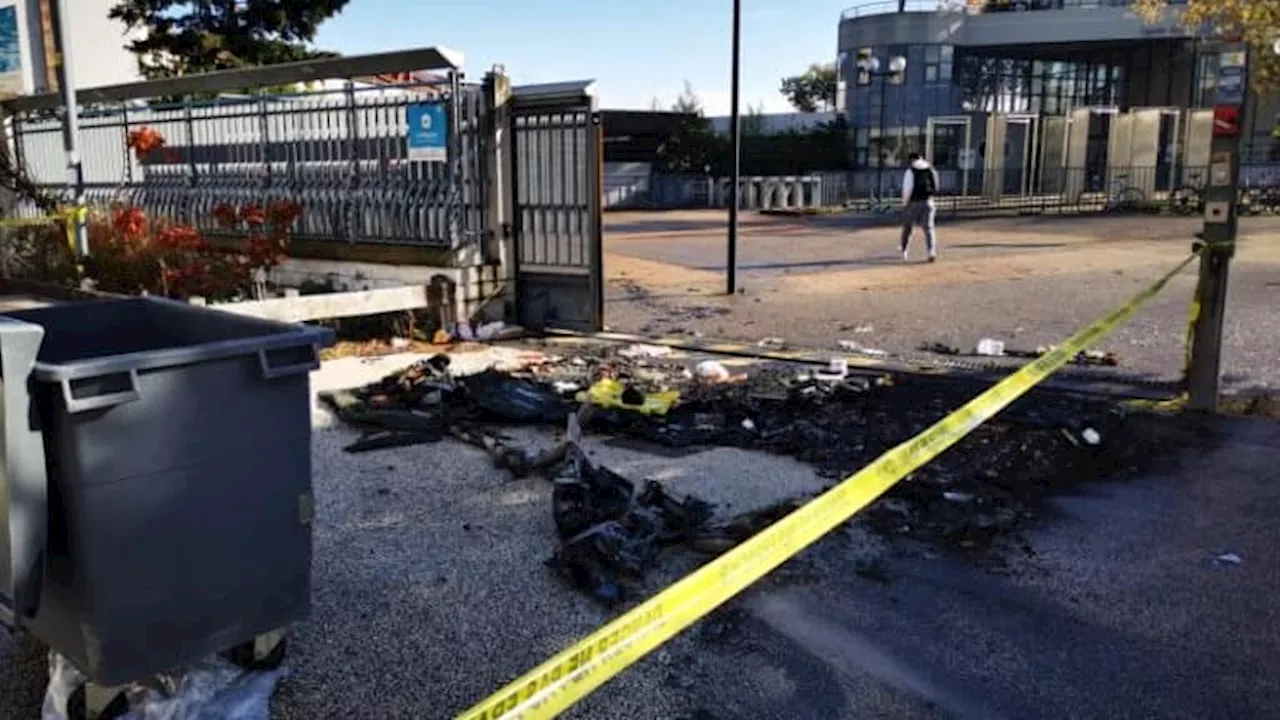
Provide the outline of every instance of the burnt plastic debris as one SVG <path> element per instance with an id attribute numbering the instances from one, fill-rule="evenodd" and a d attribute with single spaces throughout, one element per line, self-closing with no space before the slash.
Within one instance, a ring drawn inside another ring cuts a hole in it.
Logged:
<path id="1" fill-rule="evenodd" d="M 358 390 L 323 393 L 321 397 L 343 421 L 367 431 L 365 435 L 345 449 L 353 453 L 439 441 L 448 434 L 494 453 L 510 455 L 495 437 L 468 427 L 478 422 L 505 423 L 560 423 L 576 408 L 575 404 L 567 400 L 551 385 L 493 370 L 460 379 L 452 377 L 448 355 L 434 356 Z M 524 474 L 539 463 L 535 456 L 521 461 L 511 458 L 503 465 Z"/>
<path id="2" fill-rule="evenodd" d="M 516 377 L 496 370 L 489 370 L 466 378 L 462 382 L 470 400 L 479 411 L 481 420 L 518 423 L 563 423 L 576 408 L 574 404 L 566 400 L 552 386 L 529 379 Z"/>
<path id="3" fill-rule="evenodd" d="M 513 444 L 500 434 L 504 423 L 561 423 L 569 413 L 580 413 L 585 430 L 671 447 L 729 446 L 793 457 L 837 482 L 960 407 L 989 385 L 978 380 L 851 371 L 844 379 L 828 382 L 788 364 L 758 366 L 738 383 L 701 382 L 690 369 L 696 358 L 680 363 L 650 358 L 625 358 L 609 348 L 556 346 L 566 359 L 541 364 L 514 375 L 495 371 L 455 381 L 446 363 L 423 363 L 363 389 L 331 396 L 343 419 L 379 433 L 363 439 L 361 447 L 377 447 L 437 437 L 437 429 L 487 451 L 495 465 L 517 475 L 561 476 L 556 523 L 564 544 L 557 560 L 602 598 L 620 596 L 619 568 L 643 566 L 648 550 L 635 544 L 652 534 L 635 507 L 653 512 L 652 503 L 640 500 L 646 488 L 587 464 L 575 470 L 567 444 L 536 452 Z M 965 551 L 1017 546 L 1017 530 L 1053 512 L 1047 498 L 1086 482 L 1129 475 L 1150 465 L 1169 441 L 1153 417 L 1137 422 L 1108 402 L 1037 388 L 903 481 L 861 514 L 859 522 L 876 533 Z M 617 395 L 633 387 L 629 400 L 670 392 L 679 395 L 665 412 L 647 414 L 630 407 L 581 406 L 565 395 L 600 387 L 604 378 L 616 379 Z M 699 552 L 716 553 L 740 543 L 776 516 L 702 525 L 679 544 Z M 659 547 L 681 512 L 660 512 Z"/>
<path id="4" fill-rule="evenodd" d="M 627 600 L 629 583 L 640 580 L 653 565 L 663 547 L 689 540 L 706 525 L 712 514 L 711 505 L 694 498 L 676 499 L 658 483 L 649 480 L 639 491 L 632 482 L 607 468 L 591 463 L 577 442 L 571 440 L 567 446 L 566 459 L 552 489 L 553 516 L 562 544 L 547 564 L 574 586 L 606 604 L 613 604 Z"/>

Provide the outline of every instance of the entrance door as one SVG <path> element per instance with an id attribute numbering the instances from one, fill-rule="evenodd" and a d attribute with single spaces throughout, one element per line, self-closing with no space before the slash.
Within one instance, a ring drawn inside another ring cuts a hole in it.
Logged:
<path id="1" fill-rule="evenodd" d="M 1180 172 L 1177 182 L 1179 186 L 1189 186 L 1202 189 L 1207 180 L 1207 170 L 1210 162 L 1213 120 L 1213 109 L 1195 109 L 1186 111 L 1186 116 Z"/>
<path id="2" fill-rule="evenodd" d="M 591 332 L 603 330 L 602 191 L 603 181 L 602 128 L 595 97 L 590 94 L 590 82 L 514 89 L 512 100 L 512 156 L 514 189 L 513 228 L 516 263 L 516 288 L 517 316 L 522 327 L 535 330 L 556 329 Z"/>
<path id="3" fill-rule="evenodd" d="M 1173 167 L 1177 152 L 1177 140 L 1180 130 L 1181 110 L 1176 108 L 1143 108 L 1133 110 L 1134 124 L 1131 142 L 1131 162 L 1133 166 L 1134 185 L 1138 187 L 1153 200 L 1158 194 L 1170 191 L 1174 172 Z"/>
<path id="4" fill-rule="evenodd" d="M 1031 114 L 991 114 L 987 120 L 984 195 L 992 199 L 998 199 L 1005 195 L 1025 196 L 1030 193 L 1032 175 L 1034 168 L 1038 116 Z"/>
<path id="5" fill-rule="evenodd" d="M 958 190 L 962 197 L 968 195 L 971 174 L 975 167 L 977 154 L 973 145 L 971 117 L 967 116 L 939 116 L 927 120 L 925 158 L 939 170 L 940 192 L 952 193 Z"/>
<path id="6" fill-rule="evenodd" d="M 1041 140 L 1039 173 L 1040 183 L 1039 192 L 1049 195 L 1059 195 L 1065 192 L 1066 186 L 1067 170 L 1069 166 L 1068 149 L 1069 140 L 1068 136 L 1069 128 L 1068 118 L 1060 116 L 1049 116 L 1041 119 Z"/>
<path id="7" fill-rule="evenodd" d="M 1116 114 L 1112 119 L 1110 128 L 1107 163 L 1108 170 L 1106 189 L 1109 198 L 1115 200 L 1130 187 L 1138 187 L 1140 173 L 1136 173 L 1133 163 L 1136 117 L 1133 112 Z"/>
<path id="8" fill-rule="evenodd" d="M 1033 194 L 1036 158 L 1035 150 L 1038 144 L 1039 116 L 1035 114 L 1008 114 L 1003 117 L 1005 141 L 1005 193 L 1026 196 Z"/>
<path id="9" fill-rule="evenodd" d="M 1068 145 L 1067 151 L 1068 163 L 1066 196 L 1068 202 L 1079 202 L 1082 194 L 1106 191 L 1115 133 L 1113 120 L 1118 111 L 1113 107 L 1086 107 L 1072 110 L 1069 116 Z"/>
<path id="10" fill-rule="evenodd" d="M 1088 108 L 1078 108 L 1071 111 L 1068 121 L 1067 167 L 1065 175 L 1064 192 L 1066 203 L 1077 203 L 1088 185 L 1088 177 L 1092 169 L 1089 165 L 1090 128 L 1093 118 L 1093 112 Z"/>

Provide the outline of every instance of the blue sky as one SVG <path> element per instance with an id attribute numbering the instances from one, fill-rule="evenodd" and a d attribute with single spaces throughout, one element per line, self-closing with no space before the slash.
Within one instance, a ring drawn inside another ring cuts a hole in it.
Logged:
<path id="1" fill-rule="evenodd" d="M 728 113 L 732 0 L 692 0 L 657 2 L 625 0 L 351 0 L 345 10 L 322 26 L 316 44 L 348 55 L 438 45 L 465 52 L 467 75 L 478 80 L 492 64 L 503 64 L 517 84 L 595 78 L 603 107 L 648 109 L 655 96 L 664 107 L 670 105 L 689 81 L 711 115 Z M 763 106 L 767 113 L 790 110 L 777 90 L 781 77 L 799 72 L 812 63 L 834 60 L 839 13 L 858 0 L 743 0 L 743 36 L 742 95 L 744 106 Z"/>

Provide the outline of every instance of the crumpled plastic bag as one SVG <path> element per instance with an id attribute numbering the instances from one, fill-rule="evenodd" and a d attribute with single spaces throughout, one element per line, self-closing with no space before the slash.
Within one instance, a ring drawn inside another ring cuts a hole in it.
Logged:
<path id="1" fill-rule="evenodd" d="M 598 407 L 608 409 L 621 409 L 634 411 L 644 415 L 667 415 L 680 398 L 680 392 L 673 390 L 644 394 L 628 389 L 625 384 L 614 378 L 606 378 L 598 381 L 585 391 L 579 393 L 576 399 L 580 402 L 586 402 Z"/>
<path id="2" fill-rule="evenodd" d="M 276 686 L 286 673 L 284 668 L 262 671 L 247 671 L 216 656 L 178 673 L 160 675 L 147 685 L 135 684 L 126 691 L 131 709 L 120 720 L 270 720 L 269 704 Z M 50 652 L 50 679 L 42 710 L 41 720 L 67 720 L 66 705 L 68 698 L 77 687 L 85 682 L 85 677 L 69 660 Z"/>

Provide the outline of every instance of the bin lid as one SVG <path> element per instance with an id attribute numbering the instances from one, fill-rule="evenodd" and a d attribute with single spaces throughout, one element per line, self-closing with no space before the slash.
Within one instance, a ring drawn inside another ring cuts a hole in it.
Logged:
<path id="1" fill-rule="evenodd" d="M 260 319 L 162 298 L 143 297 L 61 304 L 7 313 L 8 317 L 42 326 L 46 336 L 34 370 L 37 380 L 53 382 L 198 363 L 270 350 L 309 345 L 328 346 L 334 342 L 334 332 L 325 328 Z"/>

